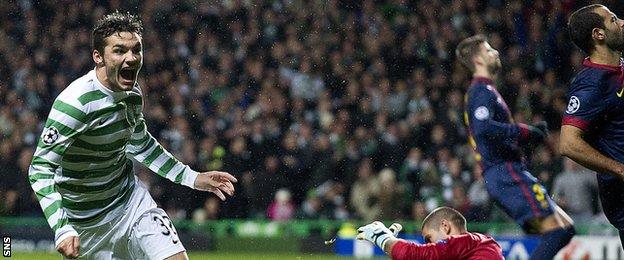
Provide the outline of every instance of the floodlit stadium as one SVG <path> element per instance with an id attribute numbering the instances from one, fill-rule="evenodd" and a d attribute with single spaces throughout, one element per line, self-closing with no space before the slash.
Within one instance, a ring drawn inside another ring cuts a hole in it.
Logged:
<path id="1" fill-rule="evenodd" d="M 0 3 L 0 234 L 3 238 L 3 256 L 18 259 L 253 259 L 440 259 L 623 259 L 624 193 L 618 192 L 624 179 L 624 135 L 622 114 L 624 25 L 624 1 L 587 1 L 367 0 L 363 1 L 239 0 L 171 0 L 121 1 L 17 0 Z"/>

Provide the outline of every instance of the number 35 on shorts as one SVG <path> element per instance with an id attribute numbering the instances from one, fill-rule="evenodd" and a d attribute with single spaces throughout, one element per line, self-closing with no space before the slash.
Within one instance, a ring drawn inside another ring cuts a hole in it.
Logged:
<path id="1" fill-rule="evenodd" d="M 178 234 L 170 219 L 165 212 L 165 211 L 159 208 L 155 208 L 149 210 L 141 215 L 133 227 L 131 233 L 130 238 L 129 249 L 132 253 L 133 259 L 162 259 L 185 250 L 178 236 Z"/>
<path id="2" fill-rule="evenodd" d="M 152 218 L 152 220 L 156 222 L 160 225 L 161 229 L 161 233 L 166 236 L 171 236 L 172 242 L 176 245 L 179 241 L 178 234 L 169 217 L 165 215 L 162 215 L 154 214 Z"/>

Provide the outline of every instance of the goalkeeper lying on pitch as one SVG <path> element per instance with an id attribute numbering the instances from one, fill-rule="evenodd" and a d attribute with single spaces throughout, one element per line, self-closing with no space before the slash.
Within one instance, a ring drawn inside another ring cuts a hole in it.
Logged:
<path id="1" fill-rule="evenodd" d="M 493 238 L 476 232 L 468 232 L 466 228 L 466 219 L 457 210 L 447 207 L 439 207 L 431 212 L 423 221 L 422 234 L 425 240 L 426 244 L 417 244 L 401 239 L 396 238 L 395 232 L 387 228 L 383 223 L 376 221 L 370 224 L 358 228 L 358 232 L 357 239 L 370 241 L 383 249 L 385 253 L 395 259 L 504 259 L 501 248 Z"/>

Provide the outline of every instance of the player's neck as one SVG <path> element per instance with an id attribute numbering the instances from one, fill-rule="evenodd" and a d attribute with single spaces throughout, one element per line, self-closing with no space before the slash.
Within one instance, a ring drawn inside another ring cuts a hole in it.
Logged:
<path id="1" fill-rule="evenodd" d="M 111 87 L 107 77 L 106 68 L 104 67 L 96 67 L 95 71 L 97 80 L 107 89 L 111 91 L 116 91 L 112 88 Z"/>
<path id="2" fill-rule="evenodd" d="M 613 50 L 609 48 L 602 46 L 596 46 L 596 50 L 591 53 L 589 57 L 590 61 L 593 63 L 612 66 L 620 66 L 622 52 L 620 51 Z"/>
<path id="3" fill-rule="evenodd" d="M 477 67 L 476 69 L 475 67 L 475 71 L 473 74 L 473 78 L 487 78 L 493 80 L 495 80 L 495 77 L 496 75 L 485 68 L 481 67 Z"/>

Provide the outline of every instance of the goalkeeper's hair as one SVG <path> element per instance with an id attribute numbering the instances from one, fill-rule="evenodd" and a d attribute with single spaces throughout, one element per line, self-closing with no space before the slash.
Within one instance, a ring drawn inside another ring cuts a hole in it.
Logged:
<path id="1" fill-rule="evenodd" d="M 467 38 L 461 41 L 456 48 L 455 53 L 458 60 L 472 72 L 476 71 L 475 70 L 475 66 L 473 62 L 474 55 L 477 55 L 480 50 L 481 43 L 487 42 L 487 38 L 482 34 L 478 34 Z"/>
<path id="2" fill-rule="evenodd" d="M 604 19 L 597 13 L 593 11 L 600 7 L 605 7 L 600 4 L 593 4 L 580 8 L 571 14 L 568 21 L 568 29 L 569 35 L 573 43 L 585 53 L 590 54 L 595 48 L 592 32 L 594 28 L 605 29 Z"/>
<path id="3" fill-rule="evenodd" d="M 435 209 L 423 220 L 422 229 L 425 229 L 425 227 L 433 229 L 438 229 L 441 224 L 442 220 L 446 220 L 450 222 L 455 226 L 461 230 L 458 231 L 462 232 L 467 230 L 466 225 L 466 219 L 461 213 L 454 209 L 449 207 L 440 207 Z"/>
<path id="4" fill-rule="evenodd" d="M 142 36 L 143 30 L 143 25 L 141 20 L 135 15 L 128 13 L 130 12 L 123 13 L 116 11 L 106 15 L 101 19 L 96 22 L 92 32 L 92 48 L 102 53 L 106 44 L 105 42 L 105 38 L 110 36 L 115 33 L 126 32 L 136 33 L 140 36 Z"/>

